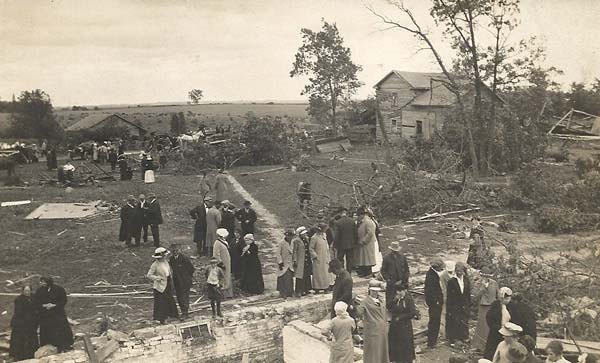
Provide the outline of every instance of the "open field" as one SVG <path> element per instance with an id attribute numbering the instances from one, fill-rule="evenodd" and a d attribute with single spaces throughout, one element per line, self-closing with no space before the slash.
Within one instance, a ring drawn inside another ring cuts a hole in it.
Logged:
<path id="1" fill-rule="evenodd" d="M 184 112 L 188 128 L 193 129 L 202 122 L 209 127 L 213 127 L 217 125 L 236 125 L 245 120 L 245 115 L 250 112 L 259 117 L 268 116 L 279 117 L 288 122 L 305 123 L 307 118 L 306 104 L 299 103 L 279 104 L 275 103 L 271 104 L 249 103 L 245 104 L 231 103 L 229 104 L 208 104 L 190 105 L 125 107 L 113 108 L 102 108 L 98 110 L 78 111 L 72 111 L 68 109 L 61 109 L 55 110 L 57 119 L 63 127 L 67 127 L 87 116 L 96 113 L 110 113 L 124 114 L 129 121 L 137 122 L 150 131 L 156 131 L 162 133 L 169 133 L 171 113 Z M 0 112 L 0 131 L 7 127 L 10 114 Z"/>

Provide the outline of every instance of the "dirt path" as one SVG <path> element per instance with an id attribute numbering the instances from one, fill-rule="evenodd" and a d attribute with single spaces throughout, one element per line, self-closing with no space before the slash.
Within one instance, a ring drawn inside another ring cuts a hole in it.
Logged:
<path id="1" fill-rule="evenodd" d="M 277 277 L 276 271 L 277 267 L 275 251 L 278 241 L 283 240 L 283 228 L 277 217 L 267 209 L 257 200 L 231 175 L 227 174 L 228 179 L 234 191 L 239 194 L 242 198 L 251 202 L 253 208 L 256 212 L 259 221 L 258 226 L 259 231 L 264 233 L 265 238 L 261 240 L 262 244 L 260 249 L 261 255 L 261 261 L 263 265 L 263 274 L 266 290 L 275 290 Z"/>

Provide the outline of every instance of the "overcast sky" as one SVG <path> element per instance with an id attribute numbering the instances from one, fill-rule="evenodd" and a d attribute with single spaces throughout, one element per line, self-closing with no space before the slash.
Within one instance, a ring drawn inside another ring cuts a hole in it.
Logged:
<path id="1" fill-rule="evenodd" d="M 41 88 L 51 95 L 55 106 L 185 101 L 191 88 L 204 89 L 205 101 L 269 100 L 302 100 L 301 91 L 305 80 L 289 78 L 294 55 L 301 42 L 300 31 L 302 27 L 319 29 L 321 18 L 336 23 L 352 53 L 353 60 L 364 68 L 359 77 L 365 83 L 356 96 L 361 98 L 373 93 L 372 86 L 390 70 L 438 71 L 428 53 L 421 50 L 415 38 L 396 30 L 380 31 L 386 27 L 365 8 L 365 3 L 400 20 L 383 0 L 180 0 L 53 0 L 0 0 L 0 98 L 5 100 L 25 89 Z M 537 35 L 544 38 L 548 54 L 548 64 L 556 66 L 565 72 L 560 82 L 590 82 L 600 75 L 600 0 L 521 0 L 521 25 L 512 35 L 514 39 Z M 441 32 L 428 20 L 429 1 L 409 0 L 406 4 L 413 7 L 416 15 L 430 26 L 432 34 Z M 448 59 L 451 55 L 440 37 L 434 36 Z"/>

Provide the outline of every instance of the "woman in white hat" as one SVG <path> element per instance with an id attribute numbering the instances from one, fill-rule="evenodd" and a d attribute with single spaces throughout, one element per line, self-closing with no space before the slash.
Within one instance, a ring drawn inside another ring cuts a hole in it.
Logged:
<path id="1" fill-rule="evenodd" d="M 311 274 L 312 276 L 312 262 L 310 254 L 309 245 L 308 230 L 303 226 L 296 228 L 296 236 L 292 241 L 292 262 L 295 280 L 295 294 L 297 298 L 305 295 L 312 289 Z"/>
<path id="2" fill-rule="evenodd" d="M 506 305 L 511 301 L 512 291 L 509 287 L 501 287 L 498 294 L 499 299 L 493 302 L 490 306 L 486 316 L 486 320 L 489 330 L 483 357 L 487 359 L 492 359 L 498 345 L 503 339 L 501 334 L 499 331 L 503 326 L 511 320 L 511 316 Z"/>
<path id="3" fill-rule="evenodd" d="M 217 258 L 219 264 L 223 269 L 225 276 L 222 289 L 224 297 L 229 298 L 233 297 L 233 292 L 231 262 L 231 257 L 229 251 L 229 245 L 226 239 L 229 234 L 227 230 L 223 228 L 216 229 L 217 238 L 213 246 L 213 257 Z"/>
<path id="4" fill-rule="evenodd" d="M 177 306 L 173 297 L 173 291 L 172 272 L 168 260 L 168 251 L 162 247 L 157 247 L 152 257 L 154 260 L 146 276 L 149 279 L 153 282 L 154 308 L 153 313 L 153 319 L 164 325 L 167 318 L 178 318 Z"/>
<path id="5" fill-rule="evenodd" d="M 262 266 L 258 254 L 258 247 L 255 242 L 254 235 L 252 234 L 247 234 L 243 237 L 245 244 L 245 246 L 242 251 L 241 262 L 242 275 L 240 287 L 246 293 L 258 295 L 264 293 L 264 281 L 262 273 Z"/>
<path id="6" fill-rule="evenodd" d="M 348 305 L 341 301 L 337 301 L 334 306 L 334 310 L 336 315 L 323 330 L 322 333 L 330 337 L 333 336 L 333 343 L 331 347 L 329 363 L 354 363 L 354 350 L 352 336 L 352 332 L 355 326 L 355 322 L 349 315 L 347 311 Z"/>

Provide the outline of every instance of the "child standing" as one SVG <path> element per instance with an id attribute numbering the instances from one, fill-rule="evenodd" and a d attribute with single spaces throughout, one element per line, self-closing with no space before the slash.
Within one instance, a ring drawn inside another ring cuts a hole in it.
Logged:
<path id="1" fill-rule="evenodd" d="M 223 294 L 221 289 L 223 285 L 225 276 L 223 269 L 217 265 L 218 261 L 214 256 L 210 260 L 210 266 L 206 269 L 205 274 L 207 281 L 207 296 L 210 300 L 212 311 L 212 316 L 214 319 L 217 315 L 222 318 L 221 307 L 221 302 L 223 298 Z"/>

